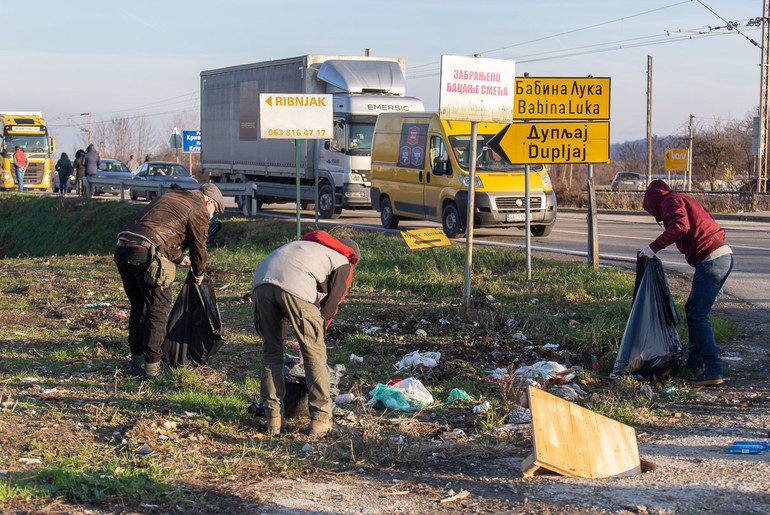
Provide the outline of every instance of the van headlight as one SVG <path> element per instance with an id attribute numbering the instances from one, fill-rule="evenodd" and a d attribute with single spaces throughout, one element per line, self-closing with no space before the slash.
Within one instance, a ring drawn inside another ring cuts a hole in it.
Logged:
<path id="1" fill-rule="evenodd" d="M 469 187 L 469 174 L 460 172 L 460 178 L 461 184 L 466 187 Z M 483 184 L 479 176 L 475 174 L 474 188 L 484 188 Z"/>
<path id="2" fill-rule="evenodd" d="M 552 188 L 552 183 L 549 175 L 547 171 L 544 170 L 541 174 L 541 178 L 543 186 L 544 189 L 548 189 Z"/>

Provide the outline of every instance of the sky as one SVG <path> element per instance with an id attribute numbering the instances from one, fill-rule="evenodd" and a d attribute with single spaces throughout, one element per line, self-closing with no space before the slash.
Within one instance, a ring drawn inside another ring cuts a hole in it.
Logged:
<path id="1" fill-rule="evenodd" d="M 6 67 L 5 80 L 0 82 L 0 111 L 42 111 L 61 152 L 79 147 L 89 111 L 95 124 L 116 117 L 146 116 L 163 142 L 171 133 L 173 116 L 186 111 L 199 112 L 200 71 L 307 54 L 336 55 L 364 55 L 406 58 L 407 94 L 422 99 L 427 110 L 438 110 L 441 54 L 515 60 L 517 76 L 564 77 L 611 77 L 611 144 L 646 137 L 647 56 L 652 56 L 652 132 L 660 136 L 683 133 L 692 113 L 697 125 L 744 118 L 756 109 L 759 103 L 761 49 L 748 40 L 761 44 L 761 28 L 746 26 L 749 19 L 762 16 L 762 0 L 491 0 L 474 2 L 456 0 L 272 1 L 181 1 L 39 0 L 33 3 L 3 1 L 3 18 L 20 28 L 6 33 L 0 52 Z M 726 31 L 727 22 L 738 22 L 737 29 Z"/>

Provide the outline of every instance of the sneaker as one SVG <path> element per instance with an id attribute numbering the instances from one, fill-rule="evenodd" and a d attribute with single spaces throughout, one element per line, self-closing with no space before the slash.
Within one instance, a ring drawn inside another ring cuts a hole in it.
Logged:
<path id="1" fill-rule="evenodd" d="M 696 377 L 687 380 L 688 384 L 696 386 L 715 386 L 723 383 L 724 382 L 722 374 L 708 374 L 702 373 Z"/>

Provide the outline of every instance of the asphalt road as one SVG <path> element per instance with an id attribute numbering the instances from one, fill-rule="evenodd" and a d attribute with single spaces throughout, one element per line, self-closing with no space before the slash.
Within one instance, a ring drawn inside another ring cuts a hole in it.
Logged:
<path id="1" fill-rule="evenodd" d="M 767 270 L 770 265 L 770 215 L 766 221 L 746 221 L 730 219 L 718 219 L 719 224 L 726 230 L 728 243 L 734 251 L 735 266 L 723 289 L 730 294 L 763 309 L 770 309 L 770 275 Z M 598 225 L 600 264 L 633 267 L 636 260 L 636 252 L 656 238 L 662 230 L 649 215 L 598 214 Z M 587 225 L 585 212 L 560 212 L 553 232 L 546 238 L 531 238 L 532 251 L 534 255 L 563 254 L 587 258 Z M 476 229 L 474 233 L 474 245 L 487 245 L 511 247 L 523 247 L 525 238 L 524 231 L 515 229 Z M 378 213 L 372 210 L 351 211 L 346 209 L 339 219 L 327 222 L 382 229 Z M 671 246 L 658 254 L 667 270 L 688 273 L 693 271 L 675 247 Z M 265 206 L 260 216 L 271 216 L 295 218 L 294 204 L 270 204 Z M 402 221 L 398 229 L 413 229 L 425 227 L 437 227 L 434 223 L 419 221 Z M 303 220 L 312 221 L 312 212 L 303 210 Z M 464 244 L 465 238 L 453 240 L 459 244 Z"/>

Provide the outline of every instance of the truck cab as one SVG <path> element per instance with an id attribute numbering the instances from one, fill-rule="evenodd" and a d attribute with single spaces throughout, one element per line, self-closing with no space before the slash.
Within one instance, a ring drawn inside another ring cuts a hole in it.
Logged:
<path id="1" fill-rule="evenodd" d="M 385 114 L 379 116 L 375 129 L 372 151 L 372 176 L 371 207 L 380 212 L 382 227 L 395 229 L 401 219 L 424 219 L 440 222 L 447 236 L 453 238 L 465 233 L 467 225 L 468 188 L 471 153 L 471 123 L 440 120 L 437 113 Z M 475 206 L 473 217 L 474 227 L 525 227 L 525 166 L 512 164 L 489 147 L 489 142 L 506 124 L 479 123 L 476 143 Z M 557 215 L 557 205 L 547 168 L 542 165 L 530 165 L 530 230 L 534 236 L 547 236 L 551 231 Z"/>
<path id="2" fill-rule="evenodd" d="M 0 113 L 0 153 L 2 166 L 0 182 L 1 189 L 16 189 L 15 179 L 13 175 L 13 153 L 16 146 L 24 150 L 28 160 L 28 164 L 24 179 L 24 188 L 48 190 L 52 185 L 52 176 L 51 157 L 55 150 L 53 138 L 49 137 L 47 127 L 40 112 L 17 112 L 15 113 Z"/>

